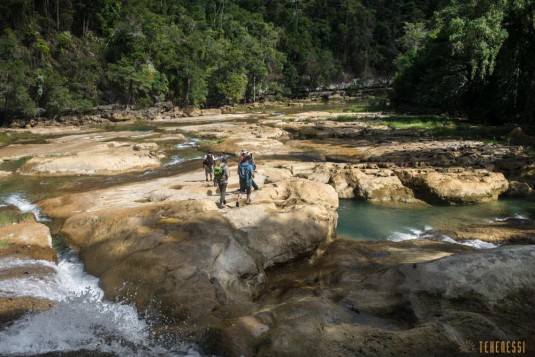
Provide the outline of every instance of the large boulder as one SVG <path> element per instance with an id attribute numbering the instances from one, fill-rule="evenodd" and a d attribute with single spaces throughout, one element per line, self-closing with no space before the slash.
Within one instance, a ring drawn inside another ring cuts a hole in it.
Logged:
<path id="1" fill-rule="evenodd" d="M 332 186 L 298 178 L 292 178 L 263 186 L 262 190 L 255 193 L 253 205 L 222 210 L 206 197 L 206 188 L 200 183 L 189 184 L 191 188 L 175 190 L 182 193 L 179 197 L 168 188 L 153 189 L 149 195 L 163 197 L 152 202 L 128 202 L 130 189 L 111 189 L 89 193 L 86 200 L 80 195 L 48 200 L 42 203 L 45 214 L 66 218 L 60 233 L 79 248 L 88 272 L 99 277 L 108 297 L 126 296 L 135 291 L 135 301 L 141 309 L 159 300 L 164 311 L 171 319 L 200 318 L 223 304 L 250 303 L 265 281 L 265 269 L 283 263 L 311 255 L 334 237 L 337 217 L 338 198 Z M 116 195 L 128 198 L 119 205 Z M 139 195 L 139 189 L 131 190 Z"/>
<path id="2" fill-rule="evenodd" d="M 506 247 L 479 253 L 466 246 L 422 240 L 398 243 L 388 242 L 355 242 L 338 240 L 328 247 L 324 254 L 316 259 L 299 264 L 277 268 L 267 273 L 267 283 L 254 302 L 262 307 L 227 307 L 214 319 L 199 326 L 192 327 L 174 326 L 181 332 L 190 331 L 207 352 L 232 356 L 247 355 L 270 356 L 320 356 L 332 354 L 344 356 L 436 355 L 436 351 L 450 355 L 473 351 L 477 348 L 480 340 L 508 340 L 525 341 L 528 346 L 534 342 L 533 333 L 535 326 L 530 307 L 534 302 L 535 270 L 530 263 L 535 256 L 535 246 Z"/>
<path id="3" fill-rule="evenodd" d="M 396 174 L 404 185 L 412 189 L 418 198 L 430 203 L 461 204 L 470 204 L 487 202 L 497 200 L 499 195 L 507 191 L 508 187 L 508 183 L 503 174 L 480 169 L 447 169 L 443 170 L 427 169 L 411 169 L 395 170 Z"/>
<path id="4" fill-rule="evenodd" d="M 272 281 L 258 301 L 265 306 L 247 317 L 248 325 L 238 319 L 231 320 L 233 327 L 213 332 L 220 336 L 224 350 L 230 355 L 245 354 L 291 356 L 297 355 L 318 356 L 333 354 L 344 356 L 436 355 L 436 351 L 450 355 L 457 355 L 463 351 L 477 351 L 480 340 L 523 340 L 528 346 L 534 342 L 535 319 L 529 306 L 534 303 L 535 268 L 530 263 L 535 257 L 535 246 L 520 246 L 499 248 L 492 251 L 476 252 L 469 248 L 440 242 L 416 241 L 399 243 L 385 242 L 358 242 L 338 241 L 329 247 L 323 256 L 307 266 L 275 271 L 267 277 Z"/>
<path id="5" fill-rule="evenodd" d="M 5 257 L 21 259 L 47 260 L 48 261 L 57 262 L 57 256 L 55 251 L 52 246 L 50 231 L 46 225 L 32 221 L 29 221 L 0 227 L 0 241 L 2 245 L 0 252 L 0 257 Z"/>
<path id="6" fill-rule="evenodd" d="M 355 196 L 366 201 L 377 202 L 390 202 L 413 203 L 421 203 L 421 201 L 416 199 L 411 189 L 405 187 L 392 170 L 383 169 L 371 170 L 361 170 L 353 169 L 352 174 L 355 178 L 356 181 Z"/>
<path id="7" fill-rule="evenodd" d="M 411 189 L 404 186 L 392 170 L 386 169 L 363 169 L 355 168 L 350 165 L 323 164 L 317 165 L 310 171 L 299 171 L 297 175 L 316 181 L 329 183 L 335 190 L 339 198 L 344 199 L 349 199 L 356 198 L 370 202 L 383 203 L 402 203 L 421 204 L 423 202 L 415 198 Z"/>

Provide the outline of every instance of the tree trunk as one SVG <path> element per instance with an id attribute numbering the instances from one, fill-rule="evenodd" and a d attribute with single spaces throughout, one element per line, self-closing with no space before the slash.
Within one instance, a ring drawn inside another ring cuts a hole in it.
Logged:
<path id="1" fill-rule="evenodd" d="M 8 98 L 6 94 L 4 97 L 4 110 L 2 118 L 2 125 L 3 127 L 7 126 L 7 121 L 8 113 L 7 115 L 8 102 Z"/>
<path id="2" fill-rule="evenodd" d="M 223 20 L 224 13 L 225 1 L 226 0 L 222 0 L 222 4 L 220 18 L 220 26 L 219 30 L 220 32 L 220 36 L 221 36 Z"/>
<path id="3" fill-rule="evenodd" d="M 185 81 L 185 92 L 184 103 L 185 107 L 188 107 L 189 105 L 189 96 L 191 84 L 191 78 L 187 77 Z"/>
<path id="4" fill-rule="evenodd" d="M 127 105 L 127 109 L 129 109 L 132 98 L 133 92 L 133 80 L 130 80 L 129 85 L 129 91 Z"/>
<path id="5" fill-rule="evenodd" d="M 56 0 L 56 26 L 58 33 L 60 30 L 60 25 L 59 8 L 59 0 Z"/>
<path id="6" fill-rule="evenodd" d="M 530 84 L 527 95 L 527 98 L 522 117 L 522 122 L 531 124 L 535 122 L 535 72 L 534 70 Z"/>

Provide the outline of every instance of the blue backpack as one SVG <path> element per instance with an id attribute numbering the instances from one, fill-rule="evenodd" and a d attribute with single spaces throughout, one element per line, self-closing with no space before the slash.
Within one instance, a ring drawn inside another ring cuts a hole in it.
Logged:
<path id="1" fill-rule="evenodd" d="M 246 162 L 242 162 L 239 167 L 239 177 L 248 181 L 250 180 L 251 176 L 250 164 Z"/>

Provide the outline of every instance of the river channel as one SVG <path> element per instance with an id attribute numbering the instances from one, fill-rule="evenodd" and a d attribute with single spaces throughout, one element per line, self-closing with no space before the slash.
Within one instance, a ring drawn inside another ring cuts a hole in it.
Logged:
<path id="1" fill-rule="evenodd" d="M 66 246 L 60 237 L 52 237 L 59 256 L 58 266 L 45 262 L 28 262 L 9 259 L 0 260 L 0 271 L 26 264 L 41 264 L 55 270 L 56 274 L 48 280 L 5 280 L 0 283 L 0 296 L 36 296 L 56 301 L 55 307 L 45 312 L 28 315 L 13 323 L 0 329 L 0 355 L 23 356 L 62 352 L 74 355 L 99 356 L 129 355 L 168 356 L 200 355 L 195 346 L 182 344 L 178 341 L 151 339 L 151 320 L 145 312 L 141 314 L 132 306 L 125 303 L 105 301 L 97 278 L 85 273 L 82 263 L 73 250 Z M 469 206 L 453 206 L 418 208 L 396 208 L 374 205 L 354 200 L 340 200 L 337 234 L 339 238 L 362 240 L 383 240 L 400 241 L 410 239 L 430 238 L 453 242 L 447 233 L 467 225 L 511 219 L 535 220 L 535 202 L 524 200 L 502 199 L 493 203 Z M 70 192 L 82 192 L 131 182 L 144 181 L 191 171 L 199 168 L 203 152 L 200 148 L 203 140 L 190 136 L 185 143 L 176 143 L 160 169 L 126 175 L 89 177 L 37 177 L 13 175 L 0 179 L 0 206 L 13 205 L 26 212 L 33 212 L 38 220 L 50 225 L 55 224 L 42 215 L 35 203 L 40 200 Z M 475 240 L 462 243 L 480 249 L 494 248 L 498 245 Z M 272 108 L 271 115 L 276 116 L 285 113 Z"/>

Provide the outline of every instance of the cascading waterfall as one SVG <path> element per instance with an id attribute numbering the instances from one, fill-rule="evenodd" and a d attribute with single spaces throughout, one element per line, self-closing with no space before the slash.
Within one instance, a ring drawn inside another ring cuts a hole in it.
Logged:
<path id="1" fill-rule="evenodd" d="M 1 202 L 0 206 L 12 205 L 17 207 L 20 211 L 24 213 L 29 212 L 33 213 L 37 221 L 43 222 L 44 221 L 49 221 L 48 217 L 42 215 L 40 211 L 37 206 L 29 201 L 30 200 L 25 199 L 23 194 L 19 192 L 11 194 L 1 200 L 0 201 Z"/>
<path id="2" fill-rule="evenodd" d="M 92 355 L 99 354 L 123 356 L 201 356 L 195 346 L 183 344 L 175 341 L 152 340 L 150 334 L 150 323 L 140 318 L 134 306 L 128 304 L 103 301 L 104 294 L 98 285 L 98 279 L 84 272 L 83 265 L 74 251 L 67 249 L 59 253 L 59 262 L 57 266 L 51 262 L 39 260 L 25 260 L 9 258 L 0 259 L 0 272 L 16 269 L 33 268 L 42 268 L 52 273 L 37 276 L 33 275 L 24 275 L 0 280 L 0 296 L 9 298 L 20 297 L 29 297 L 47 299 L 54 302 L 54 306 L 49 310 L 28 314 L 0 330 L 0 356 L 22 356 L 61 352 L 92 351 Z M 44 219 L 38 208 L 26 199 L 18 192 L 9 196 L 0 201 L 17 206 L 21 211 L 34 213 L 38 220 Z"/>

